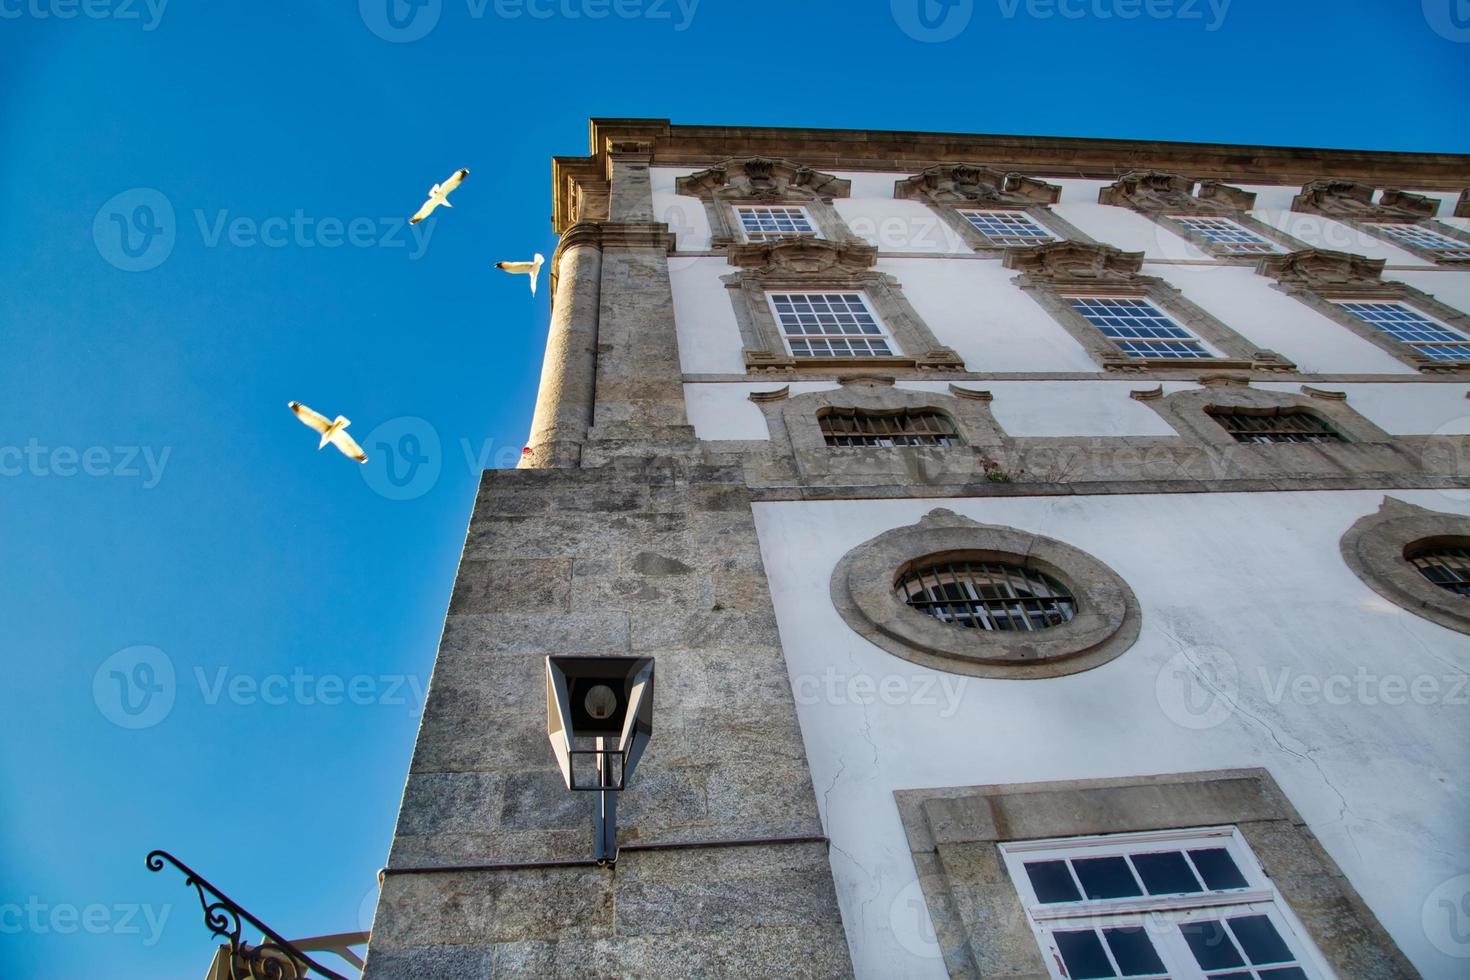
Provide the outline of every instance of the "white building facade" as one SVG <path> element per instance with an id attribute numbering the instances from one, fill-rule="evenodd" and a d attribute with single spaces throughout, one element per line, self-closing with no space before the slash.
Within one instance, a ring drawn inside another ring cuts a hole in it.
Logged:
<path id="1" fill-rule="evenodd" d="M 673 126 L 661 120 L 595 120 L 590 157 L 556 159 L 557 285 L 543 384 L 525 468 L 486 477 L 473 520 L 379 907 L 369 977 L 514 973 L 1217 978 L 1463 977 L 1470 968 L 1470 351 L 1470 158 L 1061 139 Z M 661 673 L 651 758 L 625 794 L 624 854 L 615 871 L 581 865 L 585 814 L 561 794 L 544 736 L 489 701 L 536 702 L 540 657 L 565 652 L 654 655 Z M 565 914 L 526 916 L 526 901 L 565 904 Z"/>

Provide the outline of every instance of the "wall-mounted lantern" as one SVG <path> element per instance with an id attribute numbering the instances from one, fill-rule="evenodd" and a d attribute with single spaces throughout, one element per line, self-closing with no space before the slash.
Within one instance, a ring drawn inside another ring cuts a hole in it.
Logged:
<path id="1" fill-rule="evenodd" d="M 601 657 L 547 656 L 547 734 L 568 789 L 598 793 L 594 809 L 594 859 L 603 866 L 617 860 L 616 825 L 617 794 L 624 789 L 651 737 L 654 693 L 654 659 L 644 657 Z"/>

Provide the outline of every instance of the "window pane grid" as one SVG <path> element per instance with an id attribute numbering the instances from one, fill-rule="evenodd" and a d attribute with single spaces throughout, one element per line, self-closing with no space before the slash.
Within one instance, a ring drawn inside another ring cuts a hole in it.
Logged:
<path id="1" fill-rule="evenodd" d="M 994 244 L 1010 246 L 1033 246 L 1055 241 L 1056 237 L 1023 212 L 1002 211 L 960 210 L 961 215 L 978 231 Z"/>
<path id="2" fill-rule="evenodd" d="M 823 414 L 819 420 L 826 444 L 831 447 L 945 447 L 957 445 L 959 441 L 952 421 L 945 415 L 933 412 L 905 412 L 885 414 L 834 411 Z"/>
<path id="3" fill-rule="evenodd" d="M 1279 251 L 1274 244 L 1242 227 L 1231 220 L 1217 217 L 1175 216 L 1175 220 L 1188 229 L 1200 235 L 1227 252 L 1244 254 L 1271 253 Z"/>
<path id="4" fill-rule="evenodd" d="M 748 240 L 757 241 L 790 236 L 814 236 L 816 233 L 805 210 L 800 207 L 758 206 L 737 205 L 735 209 Z"/>
<path id="5" fill-rule="evenodd" d="M 776 319 L 792 355 L 799 357 L 861 357 L 890 356 L 893 351 L 887 336 L 859 293 L 829 293 L 821 294 L 775 293 L 770 296 Z"/>
<path id="6" fill-rule="evenodd" d="M 899 598 L 915 609 L 942 621 L 966 628 L 994 631 L 1033 631 L 1056 626 L 1071 620 L 1076 613 L 1076 602 L 1068 590 L 1057 581 L 1038 571 L 1004 563 L 969 561 L 957 561 L 926 566 L 906 573 L 896 584 L 895 589 Z"/>
<path id="7" fill-rule="evenodd" d="M 1470 596 L 1470 549 L 1459 547 L 1442 547 L 1420 552 L 1409 560 L 1427 580 L 1446 590 L 1463 596 Z"/>
<path id="8" fill-rule="evenodd" d="M 1405 224 L 1387 223 L 1375 223 L 1370 226 L 1395 241 L 1422 249 L 1434 252 L 1437 256 L 1447 258 L 1470 259 L 1470 244 L 1421 226 Z"/>
<path id="9" fill-rule="evenodd" d="M 1073 308 L 1108 337 L 1126 354 L 1148 358 L 1195 359 L 1212 357 L 1200 341 L 1145 300 L 1133 298 L 1071 297 L 1069 301 Z"/>
<path id="10" fill-rule="evenodd" d="M 1229 411 L 1209 409 L 1208 414 L 1224 427 L 1237 442 L 1266 444 L 1273 443 L 1317 443 L 1346 441 L 1323 420 L 1307 411 L 1281 410 L 1266 412 Z"/>
<path id="11" fill-rule="evenodd" d="M 1433 320 L 1416 310 L 1403 304 L 1382 302 L 1339 302 L 1341 308 L 1433 360 L 1470 360 L 1470 339 Z"/>

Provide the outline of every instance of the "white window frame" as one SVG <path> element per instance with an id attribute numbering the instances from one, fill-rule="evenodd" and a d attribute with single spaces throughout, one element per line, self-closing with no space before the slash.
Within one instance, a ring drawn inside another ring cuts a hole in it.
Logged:
<path id="1" fill-rule="evenodd" d="M 1367 227 L 1376 234 L 1384 238 L 1392 244 L 1409 250 L 1416 249 L 1420 251 L 1455 259 L 1470 259 L 1470 244 L 1425 225 L 1396 222 L 1367 222 Z M 1411 239 L 1414 234 L 1431 236 L 1444 242 L 1446 244 L 1429 244 Z"/>
<path id="2" fill-rule="evenodd" d="M 810 211 L 805 205 L 781 203 L 732 203 L 731 207 L 735 217 L 735 224 L 745 242 L 754 243 L 776 240 L 783 237 L 824 238 Z M 755 236 L 747 229 L 742 215 L 745 210 L 769 212 L 777 210 L 799 212 L 810 231 L 804 232 L 796 232 L 786 235 L 775 233 L 759 233 Z"/>
<path id="3" fill-rule="evenodd" d="M 845 357 L 866 359 L 904 356 L 903 352 L 867 294 L 865 290 L 843 289 L 824 290 L 814 289 L 786 289 L 766 290 L 765 297 L 778 333 L 788 355 L 803 361 L 823 362 L 837 360 Z M 857 296 L 879 329 L 879 334 L 844 334 L 798 335 L 793 339 L 867 339 L 880 338 L 885 341 L 889 349 L 888 354 L 846 354 L 826 356 L 794 352 L 791 343 L 793 336 L 787 334 L 775 301 L 777 296 L 826 296 L 830 295 Z"/>
<path id="4" fill-rule="evenodd" d="M 1060 294 L 1069 312 L 1073 313 L 1126 356 L 1161 361 L 1177 361 L 1181 363 L 1201 362 L 1225 357 L 1220 351 L 1183 323 L 1178 316 L 1149 296 L 1105 293 L 1065 292 Z M 1172 341 L 1181 345 L 1187 342 L 1185 338 L 1121 338 L 1108 335 L 1101 326 L 1093 322 L 1073 304 L 1073 300 L 1081 300 L 1143 303 L 1187 335 L 1205 351 L 1205 355 L 1200 357 L 1171 357 L 1161 354 L 1141 354 L 1123 349 L 1123 344 L 1132 342 L 1143 343 L 1153 342 L 1166 344 Z"/>
<path id="5" fill-rule="evenodd" d="M 1245 227 L 1231 218 L 1215 215 L 1187 214 L 1177 214 L 1169 216 L 1190 232 L 1206 240 L 1209 245 L 1223 253 L 1234 255 L 1260 255 L 1279 254 L 1284 251 L 1279 245 L 1260 234 Z M 1208 232 L 1194 226 L 1192 221 L 1209 225 L 1218 223 L 1227 225 L 1240 235 L 1253 239 L 1265 248 L 1249 248 L 1239 247 L 1244 243 L 1219 241 L 1211 237 Z"/>
<path id="6" fill-rule="evenodd" d="M 1017 208 L 955 208 L 957 212 L 975 232 L 1001 247 L 1035 247 L 1061 241 L 1060 237 L 1025 210 Z M 1023 244 L 1007 243 L 997 241 L 994 235 L 977 226 L 970 215 L 1002 215 L 1012 218 L 1018 218 L 1043 233 L 1047 237 L 1030 239 Z"/>
<path id="7" fill-rule="evenodd" d="M 1470 337 L 1463 331 L 1447 324 L 1440 319 L 1427 313 L 1420 307 L 1401 299 L 1347 298 L 1328 298 L 1330 302 L 1341 308 L 1343 314 L 1353 318 L 1367 327 L 1419 354 L 1430 357 L 1425 348 L 1445 348 L 1457 346 L 1470 347 Z M 1448 334 L 1459 337 L 1460 341 L 1413 341 L 1402 339 L 1384 328 L 1379 322 L 1366 320 L 1347 308 L 1349 304 L 1369 306 L 1397 307 L 1410 312 Z M 1444 364 L 1466 363 L 1470 358 L 1431 358 L 1433 363 Z"/>
<path id="8" fill-rule="evenodd" d="M 1267 876 L 1237 829 L 1229 826 L 1003 843 L 998 846 L 1053 980 L 1071 980 L 1064 967 L 1054 933 L 1115 928 L 1142 928 L 1165 966 L 1165 974 L 1138 976 L 1137 980 L 1168 977 L 1174 980 L 1204 980 L 1215 975 L 1245 973 L 1255 977 L 1262 971 L 1296 965 L 1311 980 L 1336 980 L 1336 976 L 1310 939 L 1308 933 Z M 1209 848 L 1225 848 L 1247 883 L 1245 888 L 1167 896 L 1150 896 L 1040 904 L 1024 865 L 1029 862 Z M 1296 957 L 1296 963 L 1259 967 L 1250 966 L 1202 971 L 1178 926 L 1184 923 L 1242 915 L 1266 915 Z M 1101 946 L 1118 975 L 1123 976 L 1106 942 Z"/>

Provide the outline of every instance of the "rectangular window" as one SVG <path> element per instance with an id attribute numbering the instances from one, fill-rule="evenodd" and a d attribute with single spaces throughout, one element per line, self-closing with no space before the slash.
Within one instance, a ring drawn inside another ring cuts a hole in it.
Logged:
<path id="1" fill-rule="evenodd" d="M 923 411 L 873 412 L 834 409 L 823 412 L 818 419 L 827 446 L 833 447 L 947 447 L 961 444 L 953 422 L 944 414 Z"/>
<path id="2" fill-rule="evenodd" d="M 1067 298 L 1071 306 L 1110 339 L 1127 355 L 1155 359 L 1200 359 L 1214 356 L 1200 341 L 1144 299 L 1128 297 L 1108 297 L 1085 296 Z"/>
<path id="3" fill-rule="evenodd" d="M 1268 240 L 1247 230 L 1235 222 L 1226 218 L 1178 215 L 1173 217 L 1179 224 L 1203 237 L 1223 251 L 1235 254 L 1258 254 L 1280 252 L 1279 248 Z"/>
<path id="4" fill-rule="evenodd" d="M 1404 304 L 1389 302 L 1339 301 L 1339 305 L 1348 312 L 1433 360 L 1444 361 L 1470 360 L 1470 339 L 1447 326 Z"/>
<path id="5" fill-rule="evenodd" d="M 1205 411 L 1238 442 L 1263 444 L 1282 443 L 1318 443 L 1347 441 L 1321 418 L 1305 410 L 1281 409 L 1258 410 L 1209 408 Z"/>
<path id="6" fill-rule="evenodd" d="M 1397 242 L 1432 252 L 1439 258 L 1470 259 L 1470 244 L 1419 225 L 1392 223 L 1370 223 L 1369 227 Z"/>
<path id="7" fill-rule="evenodd" d="M 1016 211 L 993 211 L 962 209 L 958 212 L 978 231 L 995 244 L 1006 246 L 1034 246 L 1056 241 L 1056 237 L 1038 224 L 1027 213 Z"/>
<path id="8" fill-rule="evenodd" d="M 784 237 L 799 236 L 816 237 L 816 231 L 804 207 L 796 206 L 736 205 L 735 210 L 747 241 L 755 242 Z"/>
<path id="9" fill-rule="evenodd" d="M 860 292 L 838 293 L 770 293 L 769 297 L 775 317 L 790 354 L 795 357 L 877 357 L 894 355 L 895 351 L 892 341 Z"/>
<path id="10" fill-rule="evenodd" d="M 1237 831 L 1229 827 L 1003 844 L 1001 850 L 1052 976 L 1058 980 L 1098 980 L 1117 977 L 1151 980 L 1317 980 L 1325 974 L 1297 922 Z"/>

